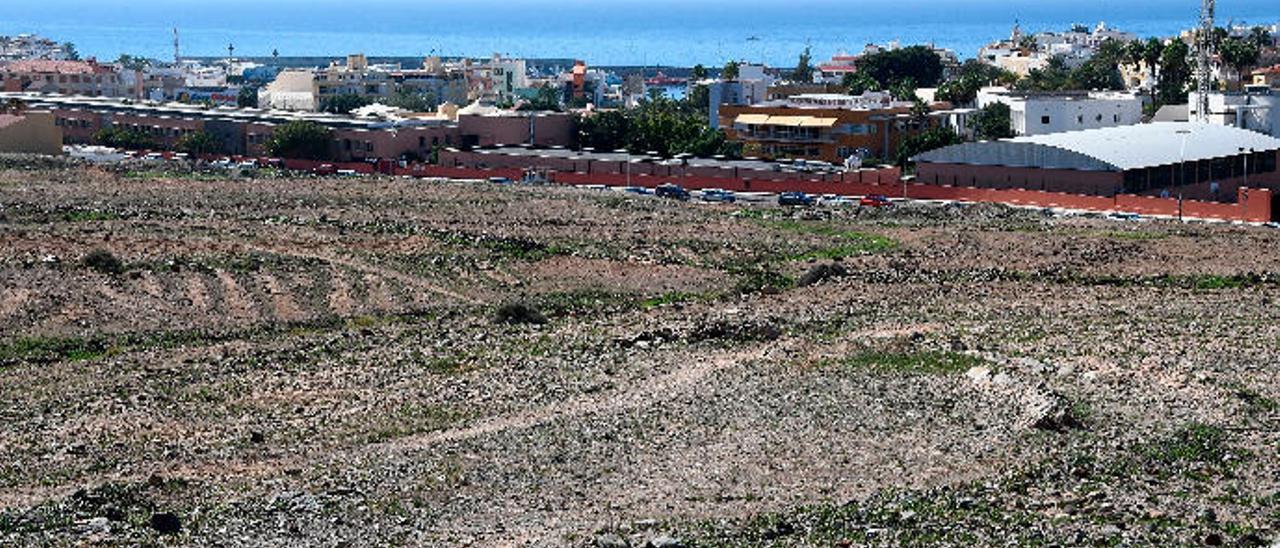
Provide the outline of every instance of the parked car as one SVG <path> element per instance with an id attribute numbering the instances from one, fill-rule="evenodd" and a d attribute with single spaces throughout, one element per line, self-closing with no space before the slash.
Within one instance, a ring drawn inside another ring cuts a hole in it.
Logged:
<path id="1" fill-rule="evenodd" d="M 654 192 L 644 187 L 631 186 L 629 187 L 624 187 L 623 192 L 631 194 L 646 195 L 654 194 L 652 193 Z"/>
<path id="2" fill-rule="evenodd" d="M 317 175 L 328 176 L 336 174 L 338 170 L 333 164 L 325 163 L 317 166 L 313 169 L 313 173 Z"/>
<path id="3" fill-rule="evenodd" d="M 864 197 L 860 200 L 859 205 L 863 207 L 871 207 L 876 208 L 893 206 L 893 204 L 885 195 L 869 195 Z"/>
<path id="4" fill-rule="evenodd" d="M 491 177 L 487 180 L 491 183 L 496 184 L 511 184 L 514 182 L 510 178 L 504 177 Z"/>
<path id="5" fill-rule="evenodd" d="M 214 168 L 221 169 L 230 169 L 234 165 L 233 161 L 229 158 L 224 157 L 211 162 L 210 166 Z"/>
<path id="6" fill-rule="evenodd" d="M 784 192 L 778 196 L 778 204 L 781 206 L 810 206 L 814 205 L 814 198 L 802 192 Z"/>
<path id="7" fill-rule="evenodd" d="M 827 194 L 818 199 L 818 204 L 827 207 L 850 207 L 856 204 L 856 202 L 848 197 L 831 194 Z"/>
<path id="8" fill-rule="evenodd" d="M 701 192 L 701 200 L 706 202 L 729 203 L 736 203 L 736 196 L 733 192 L 722 189 L 706 189 Z"/>
<path id="9" fill-rule="evenodd" d="M 673 183 L 665 183 L 655 188 L 655 195 L 660 197 L 680 200 L 685 201 L 689 200 L 691 196 L 689 191 L 680 186 Z"/>

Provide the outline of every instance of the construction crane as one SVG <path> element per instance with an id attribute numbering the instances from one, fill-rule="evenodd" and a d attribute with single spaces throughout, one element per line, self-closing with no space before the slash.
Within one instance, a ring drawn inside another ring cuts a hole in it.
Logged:
<path id="1" fill-rule="evenodd" d="M 1214 18 L 1216 0 L 1202 0 L 1199 30 L 1196 35 L 1196 45 L 1197 65 L 1196 69 L 1197 87 L 1197 121 L 1204 122 L 1209 122 L 1209 101 L 1210 81 L 1212 68 L 1213 40 L 1215 29 Z"/>

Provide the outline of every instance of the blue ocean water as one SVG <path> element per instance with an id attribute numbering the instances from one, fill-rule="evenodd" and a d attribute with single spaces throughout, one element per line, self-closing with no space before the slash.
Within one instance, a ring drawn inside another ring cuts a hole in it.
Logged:
<path id="1" fill-rule="evenodd" d="M 1100 21 L 1144 36 L 1170 35 L 1195 24 L 1200 0 L 737 0 L 367 0 L 222 0 L 218 2 L 179 0 L 10 0 L 0 16 L 0 35 L 33 32 L 76 43 L 81 53 L 111 60 L 123 53 L 161 58 L 172 57 L 172 27 L 180 28 L 184 55 L 223 56 L 232 43 L 238 56 L 267 56 L 277 49 L 282 56 L 339 56 L 351 52 L 403 56 L 485 56 L 495 53 L 538 58 L 581 58 L 594 65 L 720 65 L 731 58 L 765 62 L 775 66 L 790 66 L 807 45 L 817 61 L 841 51 L 859 51 L 866 43 L 933 43 L 971 57 L 985 43 L 1007 35 L 1016 20 L 1027 31 L 1061 30 L 1076 22 L 1092 26 Z M 1280 21 L 1280 0 L 1219 0 L 1219 19 L 1272 24 Z"/>

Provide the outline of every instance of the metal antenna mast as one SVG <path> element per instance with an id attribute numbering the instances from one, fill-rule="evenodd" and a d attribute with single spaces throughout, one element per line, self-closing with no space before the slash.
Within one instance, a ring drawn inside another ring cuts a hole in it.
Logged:
<path id="1" fill-rule="evenodd" d="M 1196 36 L 1197 72 L 1197 119 L 1201 122 L 1209 122 L 1209 98 L 1213 41 L 1215 29 L 1214 19 L 1215 7 L 1215 0 L 1202 0 L 1202 7 L 1200 21 L 1200 28 Z"/>
<path id="2" fill-rule="evenodd" d="M 180 48 L 179 30 L 175 27 L 173 30 L 173 38 L 174 56 L 174 60 L 175 64 L 181 63 Z"/>

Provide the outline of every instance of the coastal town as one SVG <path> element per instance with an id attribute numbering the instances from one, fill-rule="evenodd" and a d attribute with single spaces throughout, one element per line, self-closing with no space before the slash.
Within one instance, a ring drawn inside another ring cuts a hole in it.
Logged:
<path id="1" fill-rule="evenodd" d="M 788 190 L 815 194 L 903 193 L 802 184 L 816 171 L 823 182 L 836 180 L 897 179 L 954 190 L 923 189 L 917 196 L 983 199 L 991 193 L 966 189 L 1019 189 L 1095 197 L 1129 195 L 1235 204 L 1246 178 L 1265 193 L 1280 183 L 1275 169 L 1280 133 L 1280 106 L 1272 92 L 1280 82 L 1277 24 L 1213 26 L 1166 37 L 1142 37 L 1101 23 L 1032 34 L 1015 25 L 1007 38 L 992 41 L 971 60 L 932 45 L 868 44 L 856 53 L 835 52 L 826 62 L 802 51 L 794 68 L 770 67 L 744 59 L 716 67 L 599 68 L 582 61 L 543 62 L 509 57 L 395 60 L 354 53 L 320 66 L 301 66 L 278 57 L 240 58 L 231 44 L 224 58 L 183 58 L 179 30 L 174 30 L 172 60 L 157 60 L 123 54 L 113 62 L 78 58 L 74 44 L 31 35 L 4 38 L 0 45 L 0 96 L 30 121 L 9 124 L 7 141 L 25 143 L 12 151 L 59 154 L 65 145 L 84 157 L 103 153 L 102 146 L 146 153 L 305 160 L 361 171 L 430 173 L 435 168 L 506 168 L 557 174 L 581 184 L 643 183 L 750 190 L 751 180 L 797 180 Z M 1116 141 L 1139 142 L 1150 135 L 1178 141 L 1180 157 L 1082 159 Z M 694 176 L 689 157 L 716 168 L 706 181 L 664 178 Z M 310 128 L 326 142 L 311 145 L 278 138 Z M 509 152 L 512 146 L 576 151 L 571 157 Z M 1170 214 L 1169 203 L 1152 202 L 1132 213 Z M 1238 211 L 1230 220 L 1270 221 L 1266 213 Z M 1028 203 L 1077 203 L 1085 209 L 1090 201 L 1027 197 Z M 1061 146 L 1068 156 L 1050 160 L 1036 149 Z M 639 129 L 669 123 L 662 134 Z M 680 170 L 667 169 L 678 156 Z M 1195 81 L 1208 77 L 1203 92 Z"/>
<path id="2" fill-rule="evenodd" d="M 0 37 L 0 546 L 459 546 L 615 548 L 939 546 L 1280 546 L 1280 376 L 1276 376 L 1280 282 L 1280 12 L 1234 0 L 1184 0 L 1146 20 L 1133 16 L 1148 0 L 1014 2 L 956 22 L 981 38 L 893 41 L 923 11 L 971 9 L 965 0 L 753 3 L 527 0 L 519 3 L 475 0 L 192 4 L 99 1 L 72 9 L 18 7 Z M 844 45 L 803 36 L 857 21 L 883 38 Z M 630 57 L 614 51 L 647 28 L 620 18 L 660 10 Z M 476 28 L 409 47 L 391 41 L 471 25 Z M 537 57 L 537 48 L 564 42 L 578 58 Z M 1108 21 L 1060 21 L 1077 10 Z M 537 36 L 504 22 L 528 18 Z M 492 54 L 517 40 L 534 46 Z M 350 35 L 321 28 L 339 19 Z"/>

